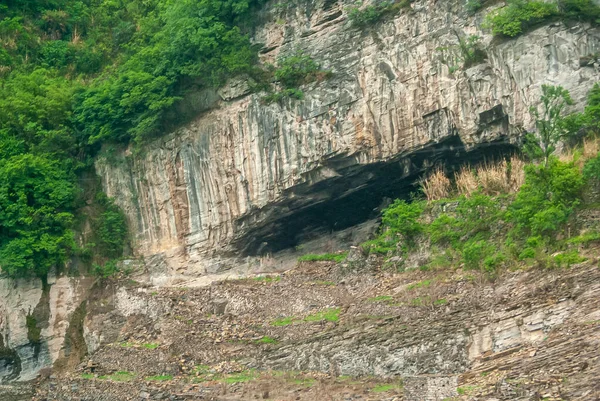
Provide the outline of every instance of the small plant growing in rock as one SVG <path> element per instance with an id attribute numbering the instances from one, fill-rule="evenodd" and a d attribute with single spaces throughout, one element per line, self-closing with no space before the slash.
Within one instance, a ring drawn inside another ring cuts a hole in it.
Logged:
<path id="1" fill-rule="evenodd" d="M 364 6 L 360 2 L 355 4 L 356 5 L 347 8 L 346 10 L 351 26 L 359 28 L 363 28 L 377 23 L 384 19 L 385 17 L 393 15 L 410 6 L 411 0 L 400 0 L 398 1 L 387 1 L 375 4 Z"/>
<path id="2" fill-rule="evenodd" d="M 327 71 L 321 70 L 319 65 L 313 58 L 301 51 L 298 51 L 291 55 L 279 58 L 277 68 L 272 69 L 274 78 L 281 88 L 281 89 L 264 97 L 263 100 L 266 103 L 276 102 L 286 98 L 301 100 L 305 95 L 298 87 L 314 81 L 318 81 L 324 79 L 331 74 Z"/>
<path id="3" fill-rule="evenodd" d="M 470 14 L 474 14 L 482 8 L 482 4 L 481 0 L 467 0 L 465 7 L 466 7 L 468 13 Z"/>

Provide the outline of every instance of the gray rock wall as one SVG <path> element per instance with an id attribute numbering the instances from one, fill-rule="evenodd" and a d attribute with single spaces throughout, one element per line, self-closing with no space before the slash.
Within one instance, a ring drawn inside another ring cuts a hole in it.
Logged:
<path id="1" fill-rule="evenodd" d="M 302 49 L 334 74 L 330 79 L 306 86 L 304 100 L 263 105 L 260 94 L 247 94 L 238 79 L 220 92 L 223 99 L 188 125 L 145 146 L 139 155 L 115 156 L 111 162 L 100 158 L 96 166 L 105 190 L 126 211 L 134 236 L 134 251 L 171 272 L 204 274 L 219 270 L 226 263 L 223 255 L 245 253 L 260 255 L 273 250 L 275 232 L 282 238 L 294 237 L 317 213 L 300 214 L 318 204 L 326 204 L 342 198 L 386 175 L 411 180 L 429 166 L 428 161 L 414 162 L 421 152 L 452 139 L 452 147 L 480 152 L 478 146 L 490 143 L 513 143 L 532 123 L 528 109 L 537 102 L 542 83 L 561 85 L 570 91 L 578 109 L 584 105 L 587 92 L 598 79 L 598 65 L 592 57 L 589 62 L 579 62 L 600 50 L 600 30 L 581 24 L 552 23 L 512 40 L 496 40 L 479 26 L 490 7 L 468 17 L 460 1 L 419 0 L 411 4 L 413 8 L 365 31 L 350 27 L 345 9 L 351 2 L 314 0 L 302 2 L 285 10 L 273 7 L 253 37 L 256 42 L 264 44 L 261 58 L 272 63 L 279 55 Z M 486 62 L 450 73 L 458 55 L 458 36 L 480 35 L 488 56 Z M 374 168 L 388 162 L 396 166 L 391 174 Z M 451 152 L 440 157 L 451 163 L 458 158 Z M 427 156 L 435 161 L 438 150 Z M 238 260 L 232 264 L 240 266 L 247 262 Z"/>

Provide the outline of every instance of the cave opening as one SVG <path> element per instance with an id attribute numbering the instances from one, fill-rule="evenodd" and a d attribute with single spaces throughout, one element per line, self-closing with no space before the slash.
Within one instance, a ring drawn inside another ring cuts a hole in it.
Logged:
<path id="1" fill-rule="evenodd" d="M 368 164 L 362 164 L 351 162 L 348 155 L 342 155 L 325 161 L 323 167 L 335 172 L 331 177 L 314 182 L 308 181 L 290 189 L 284 196 L 284 201 L 264 208 L 236 223 L 252 228 L 245 230 L 239 230 L 245 234 L 236 238 L 232 244 L 235 251 L 247 256 L 259 256 L 295 247 L 304 242 L 332 232 L 342 230 L 379 217 L 383 208 L 396 198 L 408 200 L 419 190 L 419 180 L 434 167 L 442 165 L 448 173 L 456 172 L 462 165 L 476 165 L 481 162 L 499 159 L 515 153 L 517 149 L 515 145 L 501 141 L 485 143 L 467 150 L 457 134 L 444 140 L 406 155 L 402 155 L 386 161 Z"/>

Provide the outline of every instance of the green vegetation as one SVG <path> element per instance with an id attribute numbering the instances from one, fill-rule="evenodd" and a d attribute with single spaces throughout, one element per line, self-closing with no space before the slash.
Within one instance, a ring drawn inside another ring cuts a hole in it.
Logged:
<path id="1" fill-rule="evenodd" d="M 274 79 L 279 84 L 280 90 L 269 94 L 263 98 L 265 103 L 270 103 L 277 102 L 285 98 L 295 99 L 299 100 L 303 99 L 304 93 L 298 88 L 302 85 L 323 79 L 329 75 L 329 72 L 321 70 L 319 65 L 309 56 L 300 51 L 291 55 L 279 58 L 277 68 L 271 67 Z"/>
<path id="2" fill-rule="evenodd" d="M 466 3 L 466 8 L 468 13 L 470 14 L 474 14 L 482 8 L 482 4 L 481 0 L 467 0 Z"/>
<path id="3" fill-rule="evenodd" d="M 460 395 L 467 395 L 477 388 L 474 386 L 463 386 L 457 388 L 457 393 Z"/>
<path id="4" fill-rule="evenodd" d="M 311 387 L 315 385 L 317 381 L 315 380 L 317 379 L 307 378 L 294 378 L 289 381 L 297 385 L 299 385 L 305 387 Z"/>
<path id="5" fill-rule="evenodd" d="M 513 37 L 522 33 L 531 27 L 545 20 L 558 15 L 558 8 L 555 3 L 550 3 L 539 0 L 508 0 L 507 6 L 494 13 L 488 15 L 485 22 L 491 28 L 493 33 Z"/>
<path id="6" fill-rule="evenodd" d="M 507 0 L 507 6 L 486 16 L 485 23 L 491 29 L 494 34 L 510 37 L 515 37 L 543 22 L 556 18 L 568 20 L 581 20 L 596 23 L 600 22 L 600 7 L 591 0 L 559 0 L 558 3 L 554 2 L 547 2 L 539 0 Z"/>
<path id="7" fill-rule="evenodd" d="M 54 265 L 60 269 L 71 255 L 80 255 L 96 263 L 95 271 L 104 278 L 116 273 L 115 260 L 121 257 L 127 233 L 123 215 L 107 197 L 96 198 L 83 184 L 93 172 L 93 159 L 102 148 L 130 143 L 141 144 L 169 128 L 174 115 L 184 119 L 188 92 L 218 86 L 229 77 L 240 74 L 262 75 L 255 65 L 258 55 L 244 32 L 251 26 L 253 13 L 263 4 L 264 0 L 182 0 L 178 2 L 153 0 L 41 0 L 21 1 L 13 0 L 0 4 L 0 110 L 0 264 L 4 273 L 13 276 L 45 276 Z M 92 218 L 96 240 L 86 244 L 75 244 L 74 229 L 86 215 Z M 287 70 L 280 78 L 286 82 L 290 74 Z M 99 212 L 90 216 L 90 208 Z"/>
<path id="8" fill-rule="evenodd" d="M 426 288 L 430 286 L 432 284 L 433 280 L 429 280 L 431 279 L 427 280 L 424 280 L 407 286 L 407 289 L 410 290 L 421 288 Z"/>
<path id="9" fill-rule="evenodd" d="M 450 73 L 453 73 L 461 67 L 466 68 L 476 65 L 484 61 L 487 55 L 482 46 L 480 37 L 476 35 L 469 35 L 466 39 L 458 35 L 458 45 L 440 47 L 436 49 L 440 54 L 442 63 L 443 63 L 449 66 Z"/>
<path id="10" fill-rule="evenodd" d="M 37 324 L 37 319 L 33 315 L 29 314 L 26 316 L 27 336 L 29 343 L 39 343 L 41 339 L 41 328 L 39 328 Z"/>
<path id="11" fill-rule="evenodd" d="M 409 7 L 411 2 L 410 0 L 397 0 L 395 1 L 389 1 L 379 2 L 376 4 L 364 6 L 359 2 L 355 5 L 347 8 L 346 11 L 348 15 L 348 18 L 352 26 L 359 28 L 364 28 L 377 23 L 389 16 L 393 16 L 403 9 Z"/>
<path id="12" fill-rule="evenodd" d="M 142 347 L 147 349 L 152 350 L 156 349 L 161 345 L 158 343 L 146 343 L 142 344 Z"/>
<path id="13" fill-rule="evenodd" d="M 270 324 L 273 326 L 279 327 L 284 326 L 291 325 L 296 320 L 292 317 L 283 317 L 285 318 L 280 318 L 275 320 Z"/>
<path id="14" fill-rule="evenodd" d="M 252 369 L 245 371 L 229 375 L 225 377 L 218 379 L 220 381 L 229 384 L 248 382 L 254 380 L 258 378 L 258 373 Z"/>
<path id="15" fill-rule="evenodd" d="M 339 320 L 340 308 L 330 308 L 323 310 L 307 316 L 303 319 L 292 317 L 286 317 L 274 320 L 270 325 L 278 327 L 290 325 L 296 322 L 316 322 L 325 321 L 336 322 Z"/>
<path id="16" fill-rule="evenodd" d="M 279 342 L 276 339 L 269 336 L 263 336 L 263 337 L 255 341 L 258 344 L 275 344 Z"/>
<path id="17" fill-rule="evenodd" d="M 582 194 L 587 183 L 600 183 L 600 156 L 590 155 L 591 150 L 598 152 L 597 147 L 586 148 L 587 158 L 582 160 L 585 143 L 571 150 L 572 160 L 559 159 L 555 154 L 559 142 L 567 143 L 577 135 L 584 134 L 593 138 L 597 132 L 595 121 L 600 100 L 600 88 L 596 87 L 590 93 L 588 106 L 583 113 L 564 117 L 564 110 L 571 102 L 569 93 L 561 87 L 552 87 L 543 85 L 540 109 L 530 110 L 536 121 L 537 131 L 528 135 L 524 151 L 531 161 L 523 167 L 513 167 L 524 173 L 518 186 L 508 183 L 517 176 L 510 173 L 511 165 L 505 162 L 497 165 L 502 167 L 480 172 L 489 176 L 485 179 L 474 180 L 476 186 L 462 194 L 458 193 L 450 198 L 433 200 L 428 203 L 418 200 L 411 203 L 399 200 L 384 210 L 379 235 L 361 246 L 366 252 L 382 254 L 386 256 L 407 255 L 414 251 L 416 242 L 427 243 L 431 251 L 430 262 L 423 266 L 424 270 L 441 267 L 460 266 L 465 269 L 479 270 L 493 276 L 500 268 L 537 265 L 543 267 L 569 267 L 586 259 L 571 247 L 599 240 L 600 234 L 594 232 L 572 233 L 571 215 L 579 208 L 596 206 L 583 204 Z M 409 289 L 431 286 L 431 280 L 408 285 Z M 410 303 L 417 306 L 432 300 L 417 298 Z M 433 300 L 433 306 L 445 304 L 446 299 Z M 597 139 L 589 139 L 593 145 Z M 516 193 L 508 193 L 511 187 Z M 449 191 L 437 191 L 448 195 Z"/>
<path id="18" fill-rule="evenodd" d="M 403 200 L 397 200 L 390 206 L 384 210 L 382 218 L 382 226 L 384 228 L 379 236 L 374 240 L 365 243 L 361 246 L 370 253 L 374 253 L 385 254 L 396 249 L 397 244 L 400 244 L 403 250 L 408 250 L 414 245 L 415 239 L 423 230 L 423 226 L 418 220 L 423 212 L 425 207 L 425 203 L 418 201 L 412 203 L 408 203 Z"/>
<path id="19" fill-rule="evenodd" d="M 307 254 L 300 257 L 298 259 L 299 262 L 322 261 L 333 261 L 339 263 L 343 261 L 347 255 L 347 251 L 342 253 L 338 253 L 312 254 Z"/>
<path id="20" fill-rule="evenodd" d="M 151 376 L 145 377 L 145 380 L 148 381 L 168 381 L 173 379 L 173 376 L 171 375 L 157 375 L 155 376 Z"/>
<path id="21" fill-rule="evenodd" d="M 317 281 L 312 282 L 317 285 L 328 286 L 335 286 L 336 284 L 334 282 L 330 281 L 317 280 Z"/>
<path id="22" fill-rule="evenodd" d="M 312 322 L 325 321 L 336 322 L 339 320 L 340 308 L 331 308 L 324 310 L 308 316 L 303 319 L 306 322 Z"/>
<path id="23" fill-rule="evenodd" d="M 88 373 L 82 373 L 80 377 L 83 379 L 90 380 L 88 379 L 93 379 L 95 377 L 94 374 Z"/>
<path id="24" fill-rule="evenodd" d="M 103 380 L 109 380 L 117 382 L 127 382 L 132 380 L 135 378 L 135 374 L 127 371 L 119 371 L 109 375 L 107 375 L 98 377 L 98 379 Z"/>

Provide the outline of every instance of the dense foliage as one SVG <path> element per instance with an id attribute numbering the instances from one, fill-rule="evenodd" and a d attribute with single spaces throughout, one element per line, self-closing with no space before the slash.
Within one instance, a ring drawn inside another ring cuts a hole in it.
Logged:
<path id="1" fill-rule="evenodd" d="M 555 18 L 559 18 L 569 20 L 582 20 L 595 23 L 600 22 L 600 7 L 591 0 L 560 0 L 557 2 L 549 2 L 541 0 L 507 0 L 507 6 L 489 14 L 486 17 L 485 24 L 492 29 L 493 34 L 514 37 L 519 35 L 540 23 Z"/>
<path id="2" fill-rule="evenodd" d="M 53 266 L 60 266 L 75 249 L 72 230 L 83 197 L 76 178 L 91 165 L 92 157 L 103 144 L 135 142 L 139 144 L 160 132 L 164 125 L 165 114 L 186 96 L 184 88 L 199 88 L 218 85 L 231 75 L 252 72 L 257 53 L 242 30 L 249 23 L 253 10 L 262 4 L 264 0 L 9 0 L 0 5 L 0 169 L 0 268 L 12 276 L 43 275 Z M 93 202 L 102 211 L 95 226 L 100 240 L 95 245 L 81 244 L 85 250 L 101 254 L 104 259 L 120 257 L 127 236 L 123 217 L 111 201 L 99 199 Z"/>

